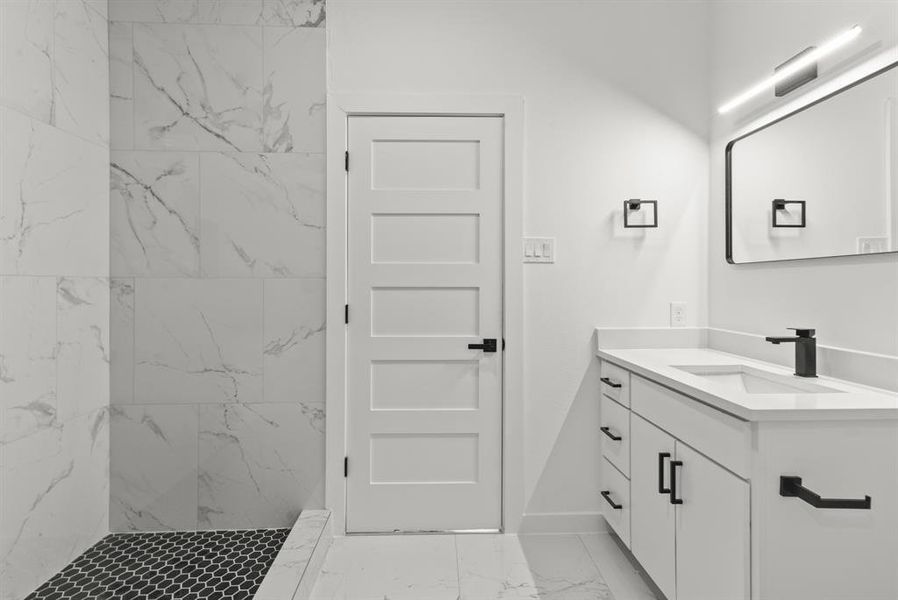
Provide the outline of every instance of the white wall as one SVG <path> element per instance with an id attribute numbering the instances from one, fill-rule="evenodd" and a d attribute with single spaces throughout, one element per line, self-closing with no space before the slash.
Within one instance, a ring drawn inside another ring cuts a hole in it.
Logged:
<path id="1" fill-rule="evenodd" d="M 711 87 L 712 108 L 719 105 L 772 72 L 773 68 L 804 48 L 819 43 L 857 23 L 865 29 L 859 39 L 820 64 L 818 81 L 782 100 L 774 100 L 772 93 L 723 116 L 712 116 L 710 231 L 710 320 L 711 326 L 763 334 L 779 334 L 787 326 L 816 327 L 821 344 L 898 355 L 898 258 L 891 256 L 831 259 L 761 265 L 727 265 L 724 256 L 724 149 L 728 140 L 751 127 L 769 113 L 898 44 L 898 2 L 741 2 L 716 2 L 712 4 Z"/>
<path id="2" fill-rule="evenodd" d="M 350 1 L 331 0 L 328 4 L 329 93 L 368 92 L 519 94 L 525 98 L 525 234 L 557 237 L 557 264 L 528 266 L 525 270 L 525 474 L 527 513 L 595 512 L 599 505 L 598 375 L 590 341 L 594 326 L 666 326 L 669 301 L 687 301 L 689 325 L 706 323 L 706 251 L 708 168 L 707 6 L 703 3 L 653 2 Z M 634 197 L 659 200 L 661 228 L 633 233 L 621 229 L 622 201 Z"/>

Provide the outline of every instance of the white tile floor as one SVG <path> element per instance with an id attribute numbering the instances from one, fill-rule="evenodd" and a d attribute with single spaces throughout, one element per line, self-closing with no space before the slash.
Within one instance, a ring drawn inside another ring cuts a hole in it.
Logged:
<path id="1" fill-rule="evenodd" d="M 614 538 L 608 534 L 570 535 L 533 535 L 523 536 L 488 534 L 459 535 L 355 536 L 334 539 L 310 600 L 513 600 L 529 599 L 550 600 L 656 600 L 656 596 Z"/>

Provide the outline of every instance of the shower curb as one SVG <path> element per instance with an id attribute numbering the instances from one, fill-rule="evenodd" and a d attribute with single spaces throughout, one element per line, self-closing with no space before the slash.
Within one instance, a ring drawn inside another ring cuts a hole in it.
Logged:
<path id="1" fill-rule="evenodd" d="M 254 600 L 308 600 L 328 550 L 333 540 L 330 510 L 304 510 L 300 515 L 254 596 Z"/>

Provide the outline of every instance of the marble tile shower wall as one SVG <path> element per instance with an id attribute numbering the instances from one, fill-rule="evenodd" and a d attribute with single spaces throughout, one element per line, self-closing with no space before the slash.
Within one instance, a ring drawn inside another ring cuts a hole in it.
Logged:
<path id="1" fill-rule="evenodd" d="M 109 120 L 106 0 L 0 0 L 0 599 L 19 600 L 108 532 L 109 458 L 109 192 L 108 188 Z"/>
<path id="2" fill-rule="evenodd" d="M 281 527 L 290 526 L 301 509 L 324 506 L 325 180 L 325 6 L 320 0 L 110 0 L 111 152 L 111 302 L 112 388 L 110 525 L 114 531 Z"/>

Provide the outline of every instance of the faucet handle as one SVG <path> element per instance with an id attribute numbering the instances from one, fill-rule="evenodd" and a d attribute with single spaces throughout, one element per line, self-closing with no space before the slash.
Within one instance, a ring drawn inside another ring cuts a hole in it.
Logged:
<path id="1" fill-rule="evenodd" d="M 792 327 L 786 329 L 788 329 L 796 332 L 796 336 L 800 338 L 813 338 L 817 330 L 809 328 L 790 328 Z"/>

